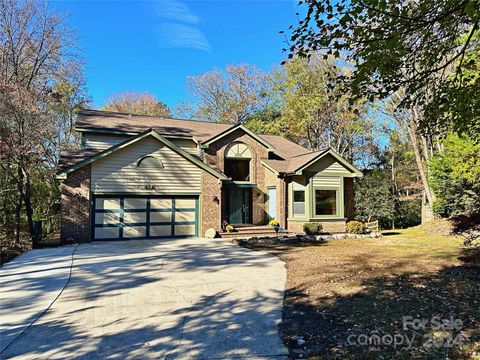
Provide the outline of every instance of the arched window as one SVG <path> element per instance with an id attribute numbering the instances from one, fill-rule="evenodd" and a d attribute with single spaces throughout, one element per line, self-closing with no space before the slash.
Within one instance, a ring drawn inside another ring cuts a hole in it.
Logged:
<path id="1" fill-rule="evenodd" d="M 146 155 L 139 159 L 137 163 L 137 167 L 142 168 L 164 168 L 164 166 L 161 160 L 155 156 L 150 155 Z"/>
<path id="2" fill-rule="evenodd" d="M 225 152 L 225 157 L 228 158 L 234 158 L 251 159 L 252 155 L 250 150 L 248 146 L 246 144 L 239 142 L 238 142 L 230 144 L 226 149 Z"/>
<path id="3" fill-rule="evenodd" d="M 231 144 L 226 148 L 225 152 L 224 171 L 226 175 L 235 181 L 250 181 L 250 161 L 252 157 L 251 151 L 247 145 L 240 142 L 236 142 Z"/>

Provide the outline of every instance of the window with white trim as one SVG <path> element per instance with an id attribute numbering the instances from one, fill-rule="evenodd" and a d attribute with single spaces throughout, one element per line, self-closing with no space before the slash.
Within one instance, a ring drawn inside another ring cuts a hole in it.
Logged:
<path id="1" fill-rule="evenodd" d="M 293 190 L 293 215 L 296 216 L 301 216 L 305 215 L 305 190 L 303 189 L 301 190 Z"/>
<path id="2" fill-rule="evenodd" d="M 224 173 L 230 178 L 234 181 L 251 181 L 250 168 L 252 155 L 251 151 L 247 145 L 243 143 L 238 142 L 234 142 L 227 147 L 225 151 L 224 168 Z"/>

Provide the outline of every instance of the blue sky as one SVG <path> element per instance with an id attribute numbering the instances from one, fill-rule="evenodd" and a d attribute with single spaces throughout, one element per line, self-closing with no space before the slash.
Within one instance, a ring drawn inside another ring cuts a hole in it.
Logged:
<path id="1" fill-rule="evenodd" d="M 180 101 L 187 100 L 189 95 L 186 82 L 188 76 L 197 75 L 214 68 L 223 68 L 227 65 L 243 62 L 252 63 L 267 71 L 284 58 L 285 37 L 278 31 L 287 30 L 288 26 L 296 21 L 297 1 L 231 1 L 225 0 L 207 1 L 159 0 L 155 1 L 59 1 L 51 3 L 54 8 L 69 15 L 68 21 L 78 35 L 86 66 L 85 71 L 88 90 L 93 99 L 93 108 L 101 107 L 110 94 L 129 90 L 136 91 L 149 91 L 173 108 Z"/>

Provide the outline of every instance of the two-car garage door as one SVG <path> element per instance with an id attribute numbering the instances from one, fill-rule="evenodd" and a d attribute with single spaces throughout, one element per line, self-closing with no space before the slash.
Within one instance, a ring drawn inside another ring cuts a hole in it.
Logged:
<path id="1" fill-rule="evenodd" d="M 192 197 L 167 197 L 147 196 L 143 197 L 123 196 L 95 196 L 93 203 L 93 239 L 98 240 L 129 239 L 143 239 L 188 236 L 198 236 L 198 198 Z"/>

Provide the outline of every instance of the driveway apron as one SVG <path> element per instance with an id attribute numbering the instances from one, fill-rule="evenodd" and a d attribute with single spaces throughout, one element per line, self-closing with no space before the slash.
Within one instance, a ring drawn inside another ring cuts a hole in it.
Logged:
<path id="1" fill-rule="evenodd" d="M 2 358 L 94 359 L 101 358 L 122 359 L 137 358 L 174 359 L 285 358 L 287 354 L 278 334 L 278 325 L 281 319 L 286 270 L 283 262 L 271 255 L 238 247 L 222 239 L 180 239 L 110 242 L 81 244 L 75 252 L 71 278 L 66 288 L 48 311 L 3 351 Z M 15 312 L 15 304 L 10 304 L 10 310 Z"/>

